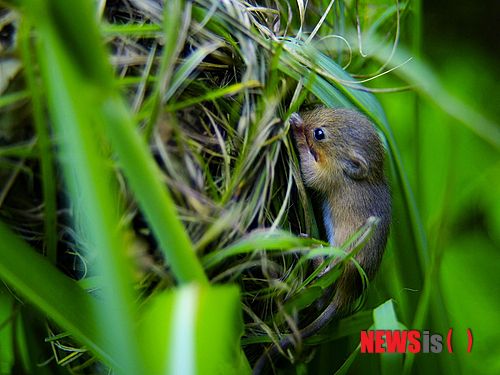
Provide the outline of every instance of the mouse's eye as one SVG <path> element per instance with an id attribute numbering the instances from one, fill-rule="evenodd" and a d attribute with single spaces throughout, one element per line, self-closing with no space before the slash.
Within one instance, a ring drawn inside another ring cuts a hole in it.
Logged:
<path id="1" fill-rule="evenodd" d="M 313 132 L 314 137 L 317 141 L 321 141 L 321 140 L 325 139 L 325 134 L 322 128 L 315 128 Z"/>

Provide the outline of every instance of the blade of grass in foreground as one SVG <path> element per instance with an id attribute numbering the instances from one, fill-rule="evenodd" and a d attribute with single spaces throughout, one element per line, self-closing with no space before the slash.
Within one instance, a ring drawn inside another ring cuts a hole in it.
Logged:
<path id="1" fill-rule="evenodd" d="M 79 341 L 95 353 L 109 365 L 114 366 L 118 363 L 118 359 L 113 357 L 107 349 L 111 347 L 110 337 L 100 334 L 100 329 L 95 319 L 93 319 L 96 301 L 74 281 L 65 276 L 46 259 L 31 248 L 8 229 L 4 224 L 0 222 L 0 278 L 5 281 L 19 293 L 36 306 L 55 322 L 68 331 Z"/>
<path id="2" fill-rule="evenodd" d="M 172 375 L 181 374 L 250 374 L 250 367 L 245 356 L 241 350 L 240 337 L 243 331 L 243 323 L 241 313 L 239 292 L 236 286 L 201 286 L 189 285 L 178 288 L 174 291 L 168 291 L 156 296 L 143 307 L 139 327 L 142 342 L 152 344 L 143 346 L 148 366 L 148 374 L 167 374 Z M 158 338 L 158 330 L 166 333 Z"/>
<path id="3" fill-rule="evenodd" d="M 160 174 L 148 151 L 145 141 L 136 133 L 129 113 L 115 86 L 113 75 L 104 52 L 92 12 L 91 4 L 80 0 L 69 3 L 64 1 L 38 2 L 25 0 L 32 15 L 31 19 L 39 33 L 38 56 L 41 62 L 42 72 L 48 93 L 49 112 L 53 120 L 56 136 L 60 143 L 60 159 L 72 200 L 76 210 L 80 238 L 89 250 L 98 250 L 99 271 L 102 275 L 104 297 L 100 305 L 99 315 L 102 329 L 114 341 L 109 349 L 113 358 L 119 358 L 116 369 L 119 373 L 132 374 L 144 373 L 145 362 L 140 350 L 135 330 L 136 315 L 130 265 L 126 257 L 124 237 L 120 227 L 118 203 L 119 191 L 113 184 L 109 159 L 103 155 L 105 134 L 109 138 L 132 189 L 162 247 L 166 252 L 174 274 L 180 282 L 195 281 L 205 284 L 207 280 L 186 233 L 175 213 L 173 202 L 159 179 Z M 75 12 L 79 15 L 78 20 L 73 19 Z"/>
<path id="4" fill-rule="evenodd" d="M 25 73 L 26 80 L 32 97 L 33 115 L 38 141 L 38 151 L 41 164 L 42 178 L 42 185 L 44 204 L 44 226 L 46 254 L 54 265 L 57 261 L 57 230 L 56 201 L 56 188 L 54 166 L 54 160 L 48 125 L 44 114 L 43 101 L 44 94 L 40 87 L 37 83 L 35 69 L 33 52 L 31 48 L 29 34 L 31 27 L 25 18 L 21 24 L 19 41 L 22 41 L 22 55 L 24 63 Z"/>
<path id="5" fill-rule="evenodd" d="M 182 283 L 195 282 L 205 284 L 208 280 L 199 261 L 196 256 L 191 242 L 182 224 L 178 218 L 174 204 L 168 192 L 160 178 L 161 174 L 155 162 L 150 154 L 146 143 L 136 130 L 130 112 L 116 90 L 115 86 L 110 80 L 111 75 L 108 75 L 109 91 L 102 99 L 98 106 L 102 109 L 102 123 L 105 131 L 118 157 L 119 161 L 132 190 L 154 233 L 178 282 Z M 156 90 L 154 95 L 158 95 L 158 100 L 171 81 L 172 59 L 175 59 L 179 46 L 169 46 L 179 41 L 173 37 L 178 30 L 172 30 L 172 25 L 168 24 L 167 28 L 171 37 L 165 47 L 165 51 L 169 51 L 170 55 L 162 57 L 162 69 Z M 164 11 L 168 13 L 169 8 L 175 9 L 174 14 L 168 14 L 166 18 L 171 20 L 176 14 L 179 18 L 183 2 L 177 1 L 171 3 Z M 103 73 L 110 71 L 105 58 L 95 62 Z M 186 14 L 182 13 L 185 18 L 184 23 L 189 19 L 190 5 L 186 4 Z M 178 83 L 179 78 L 176 74 L 173 80 Z M 100 40 L 96 39 L 94 45 L 100 45 Z M 96 82 L 96 90 L 103 84 Z"/>
<path id="6" fill-rule="evenodd" d="M 102 46 L 95 20 L 91 16 L 86 19 L 88 24 L 81 26 L 74 22 L 74 10 L 64 1 L 50 3 L 52 8 L 57 8 L 58 20 L 45 24 L 70 28 L 70 32 L 59 29 L 57 35 L 63 37 L 62 44 L 65 53 L 71 62 L 69 68 L 76 68 L 75 74 L 80 75 L 83 85 L 75 85 L 73 95 L 82 96 L 87 86 L 91 102 L 82 107 L 82 115 L 89 116 L 88 109 L 93 108 L 93 123 L 104 129 L 111 143 L 134 194 L 163 250 L 176 278 L 180 282 L 192 282 L 207 283 L 207 278 L 194 252 L 189 238 L 178 217 L 172 200 L 160 178 L 161 174 L 149 152 L 146 143 L 137 133 L 131 115 L 117 90 L 112 73 Z M 61 77 L 57 72 L 51 72 L 51 77 Z M 81 28 L 87 29 L 87 33 L 80 33 Z M 91 48 L 87 51 L 75 47 Z M 69 17 L 63 22 L 62 17 Z M 34 1 L 26 0 L 26 4 Z M 85 21 L 80 17 L 80 22 Z"/>
<path id="7" fill-rule="evenodd" d="M 97 319 L 101 329 L 113 342 L 107 349 L 117 361 L 115 369 L 118 373 L 127 374 L 143 373 L 144 362 L 140 356 L 138 341 L 135 332 L 135 309 L 131 266 L 126 256 L 126 246 L 119 219 L 118 191 L 113 185 L 107 159 L 102 156 L 99 131 L 96 124 L 102 124 L 105 117 L 99 105 L 104 99 L 111 81 L 110 72 L 100 69 L 98 61 L 106 61 L 106 56 L 98 47 L 100 40 L 93 19 L 91 4 L 81 1 L 38 2 L 26 1 L 34 15 L 30 18 L 38 32 L 37 51 L 44 83 L 47 89 L 48 107 L 54 127 L 55 138 L 60 142 L 59 160 L 62 165 L 66 184 L 69 190 L 71 200 L 75 208 L 75 220 L 80 241 L 87 251 L 97 255 L 98 273 L 103 274 L 103 297 L 96 312 L 85 319 Z M 70 299 L 58 302 L 64 304 L 73 304 Z M 73 18 L 75 13 L 79 15 L 78 19 Z M 104 91 L 97 86 L 98 81 Z M 84 29 L 86 33 L 79 32 Z"/>
<path id="8" fill-rule="evenodd" d="M 49 90 L 49 107 L 54 123 L 56 136 L 61 140 L 59 158 L 65 173 L 65 178 L 75 209 L 75 222 L 79 230 L 79 235 L 88 252 L 97 252 L 99 268 L 98 272 L 103 274 L 104 283 L 103 288 L 104 296 L 100 311 L 102 329 L 114 338 L 113 353 L 117 358 L 122 358 L 118 372 L 133 374 L 139 372 L 141 361 L 137 358 L 136 341 L 133 331 L 134 311 L 131 270 L 123 251 L 126 247 L 122 231 L 119 228 L 119 219 L 117 213 L 117 194 L 110 189 L 111 175 L 105 167 L 107 163 L 100 157 L 99 149 L 94 142 L 97 137 L 92 131 L 93 119 L 86 112 L 87 108 L 96 107 L 88 90 L 85 94 L 85 85 L 73 71 L 56 41 L 47 38 L 39 50 L 44 69 L 45 81 Z M 49 77 L 59 76 L 62 80 L 56 81 Z M 78 97 L 74 94 L 79 92 Z"/>

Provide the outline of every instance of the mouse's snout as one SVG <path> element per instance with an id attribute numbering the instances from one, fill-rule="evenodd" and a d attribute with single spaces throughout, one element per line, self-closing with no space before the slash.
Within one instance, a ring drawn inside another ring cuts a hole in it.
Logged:
<path id="1" fill-rule="evenodd" d="M 302 127 L 303 125 L 303 120 L 301 116 L 296 112 L 295 112 L 291 114 L 289 121 L 293 128 L 298 129 Z"/>

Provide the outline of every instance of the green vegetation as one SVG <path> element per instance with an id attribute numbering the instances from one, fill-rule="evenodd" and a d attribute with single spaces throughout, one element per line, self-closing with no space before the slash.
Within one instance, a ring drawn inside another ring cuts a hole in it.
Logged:
<path id="1" fill-rule="evenodd" d="M 497 324 L 499 310 L 500 172 L 498 153 L 500 146 L 499 109 L 490 94 L 499 92 L 492 60 L 468 46 L 469 58 L 459 58 L 436 41 L 424 52 L 423 8 L 419 0 L 406 2 L 376 1 L 260 1 L 258 5 L 243 1 L 177 0 L 161 1 L 0 0 L 0 285 L 0 374 L 82 374 L 115 372 L 121 374 L 216 374 L 251 373 L 251 365 L 269 344 L 314 318 L 315 306 L 353 256 L 322 241 L 320 218 L 315 214 L 314 197 L 303 185 L 288 122 L 291 113 L 318 105 L 358 108 L 373 121 L 387 145 L 387 168 L 393 196 L 393 225 L 382 267 L 359 311 L 302 343 L 302 351 L 284 353 L 278 365 L 284 373 L 312 374 L 351 373 L 500 373 Z M 452 327 L 454 354 L 360 354 L 359 333 L 367 329 L 425 329 L 444 337 Z M 310 260 L 319 256 L 343 260 L 319 280 Z M 422 56 L 437 50 L 444 56 L 435 72 Z M 467 327 L 475 337 L 472 353 L 467 353 Z"/>

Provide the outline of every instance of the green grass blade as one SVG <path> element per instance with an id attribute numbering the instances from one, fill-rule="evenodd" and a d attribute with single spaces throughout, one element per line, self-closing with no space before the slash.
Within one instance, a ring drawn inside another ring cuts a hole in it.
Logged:
<path id="1" fill-rule="evenodd" d="M 46 120 L 43 104 L 43 93 L 36 81 L 37 77 L 34 69 L 36 64 L 34 58 L 29 34 L 31 27 L 26 19 L 21 26 L 19 39 L 22 43 L 22 55 L 24 62 L 27 83 L 32 96 L 33 116 L 38 140 L 37 143 L 41 165 L 42 177 L 42 186 L 44 202 L 44 215 L 45 251 L 50 261 L 55 265 L 57 261 L 57 242 L 56 189 L 53 154 L 52 149 L 52 145 L 49 132 L 49 126 Z"/>
<path id="2" fill-rule="evenodd" d="M 293 39 L 283 41 L 287 53 L 283 55 L 283 59 L 282 66 L 288 63 L 294 62 L 296 69 L 299 63 L 305 64 L 302 68 L 308 67 L 314 71 L 323 78 L 328 81 L 322 84 L 322 90 L 328 90 L 328 93 L 333 95 L 343 106 L 350 107 L 356 107 L 375 118 L 386 127 L 386 122 L 385 115 L 382 108 L 373 95 L 363 90 L 363 87 L 330 58 L 321 53 L 313 47 L 299 42 Z M 313 83 L 310 89 L 321 101 L 328 101 L 324 104 L 331 105 L 330 99 L 324 95 L 320 96 L 316 95 L 317 86 Z"/>
<path id="3" fill-rule="evenodd" d="M 83 52 L 73 46 L 101 45 L 95 23 L 85 26 L 90 32 L 84 35 L 74 30 L 68 33 L 52 31 L 44 32 L 44 35 L 64 35 L 71 40 L 62 40 L 62 52 L 54 60 L 59 59 L 65 66 L 59 71 L 54 71 L 55 61 L 46 64 L 47 69 L 51 68 L 46 77 L 62 77 L 66 71 L 75 70 L 61 82 L 48 79 L 48 83 L 54 85 L 56 89 L 68 93 L 52 101 L 53 108 L 60 114 L 61 133 L 68 125 L 68 118 L 74 117 L 74 121 L 82 124 L 79 128 L 84 133 L 89 126 L 83 125 L 86 120 L 90 124 L 101 124 L 109 138 L 137 200 L 145 214 L 177 279 L 181 282 L 196 282 L 206 283 L 207 279 L 200 264 L 192 248 L 192 244 L 176 214 L 174 205 L 167 191 L 159 179 L 160 173 L 145 144 L 136 131 L 129 112 L 121 98 L 116 91 L 111 72 L 103 48 L 93 48 L 93 64 L 88 65 L 89 55 L 84 58 L 81 64 L 77 63 Z M 89 143 L 79 149 L 92 160 L 97 153 L 88 152 L 94 148 L 92 135 L 73 134 L 74 147 L 67 149 L 72 152 L 82 146 L 83 140 L 87 138 Z M 93 165 L 80 165 L 81 169 L 87 166 L 89 175 L 101 168 L 102 162 L 95 160 Z M 61 5 L 55 6 L 59 15 L 70 16 L 71 10 Z M 92 178 L 88 175 L 83 181 L 106 181 L 106 178 Z M 109 211 L 113 212 L 115 205 L 108 203 L 114 200 L 103 199 L 107 202 L 103 207 L 110 205 Z M 87 89 L 87 103 L 81 103 Z M 75 95 L 79 96 L 70 104 L 71 97 L 67 95 Z M 46 22 L 47 27 L 58 24 L 55 20 L 53 24 Z M 95 108 L 94 112 L 88 113 L 88 108 Z M 51 46 L 46 49 L 50 51 L 57 51 Z M 68 22 L 68 27 L 79 28 Z M 84 41 L 72 40 L 83 37 Z M 66 83 L 66 88 L 58 87 Z M 60 105 L 67 101 L 64 108 Z"/>
<path id="4" fill-rule="evenodd" d="M 226 96 L 230 96 L 249 88 L 255 88 L 261 85 L 258 81 L 253 80 L 242 83 L 237 83 L 229 86 L 214 90 L 212 90 L 200 96 L 187 99 L 183 101 L 179 101 L 166 106 L 165 110 L 169 112 L 174 112 L 194 105 L 200 103 L 204 101 L 210 101 Z"/>
<path id="5" fill-rule="evenodd" d="M 277 231 L 255 231 L 239 241 L 225 248 L 211 252 L 203 258 L 203 263 L 205 267 L 209 268 L 214 266 L 225 260 L 226 258 L 240 254 L 251 253 L 258 249 L 275 250 L 280 251 L 288 249 L 292 249 L 308 247 L 314 244 L 322 243 L 321 241 L 305 238 L 300 238 L 288 232 L 276 230 Z"/>
<path id="6" fill-rule="evenodd" d="M 119 221 L 117 195 L 113 188 L 111 174 L 99 147 L 101 138 L 96 125 L 103 122 L 104 117 L 100 104 L 112 81 L 108 69 L 100 69 L 106 61 L 103 51 L 99 48 L 88 48 L 99 45 L 99 39 L 90 4 L 80 1 L 69 3 L 61 1 L 47 3 L 29 2 L 36 15 L 31 18 L 39 34 L 37 49 L 44 81 L 48 90 L 48 105 L 56 136 L 60 143 L 59 159 L 63 167 L 65 178 L 76 212 L 75 222 L 83 245 L 88 252 L 93 252 L 98 258 L 98 272 L 102 273 L 105 284 L 101 286 L 105 296 L 97 313 L 102 331 L 113 338 L 113 345 L 108 349 L 114 358 L 119 358 L 116 369 L 119 373 L 132 374 L 142 373 L 143 362 L 139 355 L 138 344 L 134 330 L 135 312 L 131 267 L 126 257 L 126 247 Z M 78 22 L 74 22 L 74 12 L 79 14 Z M 80 33 L 81 28 L 87 30 L 85 34 Z"/>
<path id="7" fill-rule="evenodd" d="M 39 153 L 36 148 L 36 140 L 26 143 L 1 147 L 0 148 L 0 157 L 9 157 L 30 158 L 35 158 L 39 156 Z"/>
<path id="8" fill-rule="evenodd" d="M 195 72 L 199 64 L 210 54 L 223 45 L 220 43 L 208 43 L 208 44 L 201 46 L 195 51 L 189 55 L 180 67 L 176 70 L 174 74 L 170 85 L 163 98 L 163 101 L 166 102 L 171 98 L 173 94 L 178 92 L 179 88 L 186 83 L 187 78 L 194 72 Z"/>
<path id="9" fill-rule="evenodd" d="M 4 224 L 0 222 L 0 277 L 24 297 L 36 306 L 61 327 L 69 331 L 79 341 L 95 353 L 108 364 L 116 366 L 118 358 L 113 358 L 109 349 L 113 344 L 107 336 L 100 334 L 100 328 L 95 318 L 96 301 L 75 282 L 64 275 L 57 269 L 44 257 L 32 249 L 8 229 Z"/>
<path id="10" fill-rule="evenodd" d="M 156 24 L 105 24 L 101 26 L 101 30 L 104 35 L 115 36 L 128 36 L 132 37 L 145 38 L 157 36 L 161 34 L 162 30 L 161 26 Z"/>
<path id="11" fill-rule="evenodd" d="M 147 374 L 168 374 L 172 375 L 181 374 L 250 374 L 250 367 L 240 347 L 240 337 L 243 331 L 239 292 L 235 286 L 200 287 L 193 285 L 189 285 L 155 296 L 142 310 L 139 325 L 145 355 L 148 359 Z M 164 335 L 158 335 L 158 331 L 164 332 Z"/>
<path id="12" fill-rule="evenodd" d="M 15 359 L 14 336 L 14 329 L 15 319 L 14 319 L 16 311 L 13 297 L 3 292 L 4 287 L 0 287 L 0 373 L 5 374 L 10 373 L 12 367 L 13 367 Z"/>
<path id="13" fill-rule="evenodd" d="M 129 112 L 120 98 L 113 97 L 103 102 L 103 109 L 105 121 L 104 125 L 112 145 L 118 156 L 119 161 L 137 200 L 154 232 L 177 280 L 182 283 L 194 282 L 207 283 L 207 278 L 200 263 L 197 258 L 190 240 L 182 224 L 178 218 L 174 204 L 168 192 L 159 179 L 160 171 L 149 153 L 143 138 L 135 130 Z"/>
<path id="14" fill-rule="evenodd" d="M 161 105 L 164 104 L 164 96 L 170 84 L 176 60 L 181 51 L 182 47 L 187 36 L 187 30 L 191 16 L 191 2 L 186 3 L 181 0 L 172 0 L 165 4 L 163 15 L 163 27 L 164 37 L 166 41 L 161 58 L 157 81 L 155 85 L 151 96 L 152 108 L 144 133 L 147 140 L 149 140 L 161 110 Z"/>
<path id="15" fill-rule="evenodd" d="M 8 94 L 2 95 L 0 97 L 0 109 L 1 109 L 25 100 L 29 98 L 30 92 L 26 90 L 22 90 L 24 91 L 20 91 Z"/>

